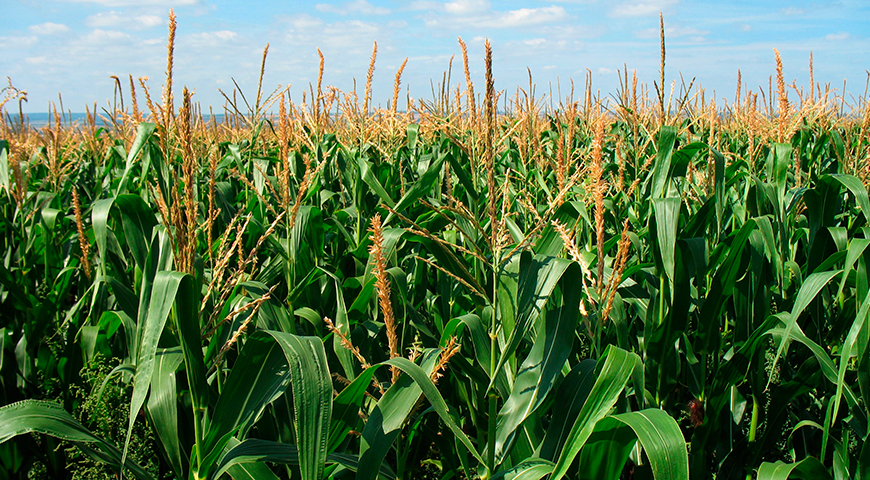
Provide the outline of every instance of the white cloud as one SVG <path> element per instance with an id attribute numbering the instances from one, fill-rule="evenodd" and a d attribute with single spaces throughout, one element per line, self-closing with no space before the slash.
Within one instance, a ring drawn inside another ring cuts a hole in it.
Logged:
<path id="1" fill-rule="evenodd" d="M 38 38 L 35 36 L 14 36 L 6 37 L 0 36 L 0 48 L 5 49 L 19 49 L 29 47 L 37 42 Z"/>
<path id="2" fill-rule="evenodd" d="M 337 6 L 329 4 L 317 4 L 315 7 L 318 11 L 343 15 L 354 13 L 366 15 L 386 15 L 391 13 L 391 9 L 383 7 L 376 6 L 365 0 L 353 0 Z"/>
<path id="3" fill-rule="evenodd" d="M 205 47 L 216 46 L 228 42 L 237 40 L 239 36 L 236 32 L 225 30 L 218 31 L 204 32 L 187 35 L 186 38 L 190 40 L 197 47 Z"/>
<path id="4" fill-rule="evenodd" d="M 69 27 L 63 24 L 54 23 L 50 22 L 46 22 L 38 25 L 34 25 L 29 27 L 29 31 L 34 34 L 39 35 L 54 35 L 70 31 Z"/>
<path id="5" fill-rule="evenodd" d="M 537 8 L 523 8 L 507 11 L 492 11 L 488 2 L 469 0 L 458 0 L 441 5 L 440 14 L 431 14 L 424 18 L 425 24 L 432 28 L 452 28 L 472 26 L 476 28 L 510 28 L 559 22 L 567 19 L 568 15 L 564 8 L 559 6 L 553 6 Z"/>
<path id="6" fill-rule="evenodd" d="M 366 22 L 359 20 L 352 20 L 332 22 L 325 22 L 321 19 L 308 15 L 300 15 L 286 19 L 289 26 L 285 34 L 285 38 L 291 45 L 304 47 L 315 53 L 315 48 L 321 48 L 326 56 L 329 52 L 342 52 L 343 57 L 350 58 L 358 54 L 366 63 L 370 54 L 372 43 L 377 40 L 383 40 L 382 29 L 379 24 Z M 385 44 L 378 45 L 383 52 Z M 327 55 L 327 63 L 329 59 L 329 55 Z"/>
<path id="7" fill-rule="evenodd" d="M 804 12 L 804 10 L 794 7 L 786 7 L 788 8 L 783 8 L 779 11 L 785 15 L 802 15 Z"/>
<path id="8" fill-rule="evenodd" d="M 292 17 L 288 21 L 293 28 L 303 30 L 322 26 L 324 22 L 320 19 L 307 14 L 301 14 Z"/>
<path id="9" fill-rule="evenodd" d="M 546 39 L 542 38 L 537 38 L 533 39 L 527 39 L 522 42 L 526 45 L 533 46 L 537 46 L 542 45 L 546 43 Z"/>
<path id="10" fill-rule="evenodd" d="M 665 25 L 665 39 L 672 38 L 670 39 L 690 36 L 697 39 L 709 33 L 709 31 L 701 30 L 691 27 L 683 27 L 678 25 L 670 26 Z M 660 38 L 660 28 L 651 28 L 649 29 L 640 30 L 635 32 L 635 37 L 645 39 Z"/>
<path id="11" fill-rule="evenodd" d="M 40 56 L 36 57 L 29 57 L 25 59 L 25 62 L 29 64 L 34 65 L 44 64 L 47 62 L 47 58 L 44 56 Z"/>
<path id="12" fill-rule="evenodd" d="M 196 5 L 200 3 L 199 0 L 62 0 L 71 3 L 92 3 L 110 7 L 116 7 L 135 6 L 137 7 L 148 6 L 174 7 Z"/>
<path id="13" fill-rule="evenodd" d="M 753 30 L 752 26 L 748 24 L 744 24 L 741 26 L 741 30 L 745 32 L 748 32 Z"/>
<path id="14" fill-rule="evenodd" d="M 825 36 L 826 39 L 832 41 L 840 41 L 848 39 L 850 36 L 850 34 L 846 32 L 840 32 L 836 34 L 829 34 Z"/>
<path id="15" fill-rule="evenodd" d="M 556 6 L 532 9 L 526 8 L 511 11 L 497 15 L 498 19 L 497 26 L 510 27 L 554 22 L 562 20 L 566 18 L 567 14 L 563 7 Z"/>
<path id="16" fill-rule="evenodd" d="M 446 12 L 456 15 L 468 15 L 481 13 L 489 11 L 491 7 L 490 2 L 483 0 L 454 0 L 443 5 Z"/>
<path id="17" fill-rule="evenodd" d="M 406 5 L 405 8 L 410 11 L 435 10 L 443 9 L 443 4 L 439 2 L 435 1 L 427 0 L 414 0 Z"/>
<path id="18" fill-rule="evenodd" d="M 652 16 L 664 11 L 677 4 L 679 0 L 649 0 L 635 1 L 631 0 L 623 3 L 615 7 L 612 13 L 614 16 L 623 17 Z"/>
<path id="19" fill-rule="evenodd" d="M 132 38 L 128 34 L 123 32 L 110 30 L 94 29 L 82 39 L 87 43 L 94 43 L 98 44 L 111 42 L 115 42 Z"/>
<path id="20" fill-rule="evenodd" d="M 111 11 L 107 12 L 101 12 L 87 17 L 85 21 L 85 25 L 92 28 L 114 28 L 130 30 L 141 30 L 155 27 L 164 23 L 164 19 L 155 15 L 148 15 L 128 16 L 116 11 Z"/>

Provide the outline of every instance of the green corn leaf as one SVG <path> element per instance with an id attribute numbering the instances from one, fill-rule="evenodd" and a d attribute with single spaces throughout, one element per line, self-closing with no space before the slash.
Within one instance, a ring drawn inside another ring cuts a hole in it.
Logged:
<path id="1" fill-rule="evenodd" d="M 414 151 L 417 146 L 419 134 L 419 124 L 411 123 L 406 128 L 406 134 L 408 145 L 409 150 Z"/>
<path id="2" fill-rule="evenodd" d="M 122 464 L 134 474 L 136 478 L 143 480 L 149 480 L 153 478 L 143 469 L 130 460 L 122 460 L 123 454 L 113 445 L 93 434 L 67 412 L 59 405 L 48 401 L 32 400 L 26 400 L 0 407 L 0 445 L 16 436 L 31 433 L 43 434 L 75 443 L 86 453 L 98 460 L 111 465 L 117 468 Z M 96 444 L 99 450 L 85 448 L 85 444 Z"/>
<path id="3" fill-rule="evenodd" d="M 852 175 L 840 174 L 831 174 L 829 177 L 837 181 L 842 185 L 847 188 L 854 198 L 867 224 L 870 224 L 870 198 L 867 189 L 860 179 Z M 823 177 L 819 180 L 824 181 L 826 177 Z"/>
<path id="4" fill-rule="evenodd" d="M 856 480 L 870 480 L 870 442 L 865 441 L 859 455 L 857 462 L 857 469 Z"/>
<path id="5" fill-rule="evenodd" d="M 452 149 L 447 154 L 447 160 L 451 167 L 451 172 L 457 175 L 460 181 L 461 185 L 465 188 L 465 192 L 472 201 L 476 202 L 481 197 L 474 184 L 470 170 L 472 164 L 459 146 L 451 143 Z"/>
<path id="6" fill-rule="evenodd" d="M 498 372 L 515 352 L 521 341 L 528 333 L 565 271 L 572 267 L 579 270 L 579 266 L 574 262 L 564 259 L 537 255 L 533 257 L 525 252 L 521 257 L 517 304 L 518 309 L 515 323 L 505 346 L 500 355 L 494 371 L 490 372 L 491 380 L 489 388 L 491 389 L 495 380 L 494 372 Z M 579 278 L 572 274 L 571 278 Z"/>
<path id="7" fill-rule="evenodd" d="M 657 151 L 650 190 L 650 194 L 651 198 L 660 198 L 666 196 L 668 176 L 671 169 L 671 162 L 677 134 L 676 128 L 671 126 L 663 126 L 659 131 L 657 147 Z"/>
<path id="8" fill-rule="evenodd" d="M 808 457 L 800 461 L 788 464 L 780 461 L 774 463 L 766 462 L 762 463 L 758 470 L 756 478 L 759 480 L 787 480 L 791 478 L 809 480 L 819 480 L 832 479 L 831 475 L 823 465 L 816 459 L 812 457 Z"/>
<path id="9" fill-rule="evenodd" d="M 203 356 L 200 317 L 199 313 L 200 305 L 200 287 L 193 277 L 185 274 L 177 288 L 177 294 L 175 300 L 176 313 L 175 318 L 176 322 L 175 329 L 178 335 L 184 356 L 185 370 L 192 398 L 194 408 L 203 409 L 208 405 L 209 393 L 210 389 L 206 380 L 206 374 Z"/>
<path id="10" fill-rule="evenodd" d="M 727 250 L 727 255 L 718 267 L 712 281 L 711 287 L 701 308 L 700 316 L 707 320 L 697 334 L 700 340 L 696 342 L 696 348 L 703 353 L 709 353 L 717 350 L 721 341 L 720 334 L 720 319 L 729 297 L 733 295 L 734 285 L 740 271 L 741 259 L 751 233 L 755 230 L 756 222 L 750 218 L 740 229 L 737 233 L 732 235 Z"/>
<path id="11" fill-rule="evenodd" d="M 615 415 L 602 420 L 595 428 L 596 432 L 605 432 L 615 428 L 619 430 L 619 425 L 627 425 L 640 442 L 648 458 L 655 480 L 689 480 L 689 474 L 688 453 L 683 435 L 677 422 L 666 412 L 662 410 L 652 408 L 644 410 Z M 621 472 L 622 465 L 615 472 L 617 478 Z M 616 445 L 625 445 L 625 441 L 616 443 Z M 589 458 L 593 461 L 597 460 L 594 456 Z"/>
<path id="12" fill-rule="evenodd" d="M 715 182 L 714 195 L 716 207 L 717 231 L 717 239 L 721 237 L 721 233 L 723 228 L 723 220 L 726 207 L 725 192 L 726 187 L 725 174 L 725 166 L 726 162 L 723 154 L 717 150 L 711 148 L 710 151 L 713 156 L 715 164 L 714 181 Z"/>
<path id="13" fill-rule="evenodd" d="M 348 318 L 346 305 L 343 294 L 341 282 L 336 275 L 322 268 L 320 270 L 333 279 L 337 301 L 335 317 L 333 320 L 336 327 L 345 337 L 350 337 L 350 327 Z M 354 369 L 354 361 L 353 354 L 341 343 L 341 339 L 335 334 L 332 338 L 333 350 L 336 356 L 337 356 L 347 378 L 352 378 L 355 376 Z"/>
<path id="14" fill-rule="evenodd" d="M 397 357 L 382 363 L 397 367 L 413 379 L 416 384 L 421 390 L 435 411 L 455 436 L 468 450 L 477 460 L 483 463 L 483 458 L 477 451 L 469 439 L 455 422 L 448 412 L 448 406 L 427 373 L 418 365 L 403 357 Z"/>
<path id="15" fill-rule="evenodd" d="M 595 372 L 596 362 L 592 359 L 586 359 L 574 366 L 568 373 L 562 381 L 554 395 L 554 404 L 561 406 L 554 410 L 550 424 L 537 455 L 542 458 L 555 460 L 563 448 L 573 425 L 572 420 L 577 418 L 590 393 L 595 381 Z"/>
<path id="16" fill-rule="evenodd" d="M 528 458 L 508 470 L 500 472 L 493 476 L 493 480 L 538 480 L 552 473 L 554 466 L 553 462 L 544 459 L 536 458 Z"/>
<path id="17" fill-rule="evenodd" d="M 807 277 L 800 289 L 796 297 L 794 305 L 786 321 L 785 332 L 778 346 L 771 369 L 775 369 L 780 357 L 787 352 L 787 343 L 789 339 L 791 331 L 796 328 L 798 318 L 823 287 L 829 283 L 833 278 L 843 272 L 840 270 L 814 273 Z M 768 379 L 768 387 L 770 383 L 770 379 Z"/>
<path id="18" fill-rule="evenodd" d="M 114 196 L 118 196 L 124 190 L 127 180 L 136 158 L 142 150 L 153 134 L 157 126 L 153 123 L 143 122 L 139 124 L 137 134 L 132 146 L 126 158 L 126 162 L 124 171 Z"/>
<path id="19" fill-rule="evenodd" d="M 176 390 L 176 371 L 184 359 L 181 349 L 177 347 L 157 350 L 154 371 L 151 380 L 150 389 L 151 393 L 147 402 L 147 410 L 162 447 L 176 476 L 180 478 L 183 477 L 182 453 L 179 436 Z"/>
<path id="20" fill-rule="evenodd" d="M 124 449 L 124 459 L 126 454 L 135 421 L 145 401 L 152 380 L 158 343 L 171 310 L 179 285 L 186 275 L 178 272 L 167 272 L 163 271 L 156 274 L 147 315 L 144 325 L 140 325 L 140 337 L 136 370 L 134 377 L 133 393 L 130 405 L 127 433 Z"/>
<path id="21" fill-rule="evenodd" d="M 673 296 L 673 284 L 675 280 L 675 249 L 681 202 L 680 198 L 659 198 L 652 201 L 655 214 L 656 235 L 653 239 L 654 244 L 658 247 L 658 258 L 669 282 L 671 286 L 671 296 Z"/>
<path id="22" fill-rule="evenodd" d="M 268 455 L 263 452 L 255 452 L 251 455 L 244 455 L 242 448 L 230 455 L 242 442 L 233 436 L 224 448 L 224 456 L 218 466 L 218 473 L 213 476 L 219 479 L 224 472 L 229 475 L 235 480 L 275 480 L 280 478 L 263 462 L 269 460 Z M 298 454 L 294 448 L 292 456 L 288 454 L 280 455 L 273 463 L 283 463 L 298 464 Z M 250 441 L 257 442 L 258 440 L 251 439 Z"/>
<path id="23" fill-rule="evenodd" d="M 558 480 L 564 477 L 571 464 L 594 430 L 596 424 L 608 414 L 615 404 L 627 383 L 631 379 L 632 373 L 638 363 L 636 355 L 611 345 L 606 350 L 604 356 L 599 362 L 603 364 L 590 393 L 573 424 L 572 428 L 566 440 L 565 445 L 557 460 L 551 480 Z"/>
<path id="24" fill-rule="evenodd" d="M 422 388 L 408 375 L 401 375 L 395 383 L 391 385 L 378 401 L 376 406 L 370 415 L 362 432 L 360 443 L 360 463 L 371 467 L 357 472 L 357 480 L 373 480 L 376 475 L 376 467 L 379 468 L 410 414 L 416 405 L 422 394 Z M 438 356 L 437 351 L 431 349 L 424 353 L 421 363 L 424 370 L 431 370 L 436 364 Z M 369 368 L 378 368 L 378 364 Z"/>
<path id="25" fill-rule="evenodd" d="M 852 417 L 852 422 L 859 434 L 864 434 L 868 427 L 868 414 L 860 404 L 857 396 L 849 384 L 838 382 L 838 372 L 835 364 L 824 348 L 806 336 L 797 325 L 790 330 L 783 327 L 769 329 L 761 335 L 770 335 L 783 341 L 796 341 L 808 348 L 818 362 L 819 368 L 824 377 L 834 386 L 841 385 L 841 391 L 849 406 Z M 782 312 L 770 318 L 784 325 L 786 324 L 789 316 L 789 312 Z"/>
<path id="26" fill-rule="evenodd" d="M 843 273 L 838 290 L 837 295 L 838 297 L 843 294 L 850 272 L 852 272 L 855 264 L 870 244 L 870 239 L 862 238 L 855 238 L 850 243 L 846 253 L 846 257 L 844 265 Z"/>
<path id="27" fill-rule="evenodd" d="M 255 420 L 266 406 L 282 394 L 290 380 L 290 373 L 283 356 L 283 352 L 277 344 L 269 338 L 261 335 L 254 335 L 247 339 L 224 385 L 213 411 L 212 420 L 203 441 L 203 451 L 210 452 L 222 450 L 224 446 L 219 442 L 230 440 L 226 435 L 235 432 L 240 436 L 244 436 Z"/>
<path id="28" fill-rule="evenodd" d="M 394 211 L 400 212 L 413 204 L 436 186 L 441 173 L 442 167 L 446 159 L 446 155 L 441 155 L 436 161 L 432 163 L 424 173 L 411 187 L 393 208 Z M 386 227 L 395 215 L 391 211 L 382 224 Z"/>
<path id="29" fill-rule="evenodd" d="M 835 423 L 837 414 L 839 410 L 844 388 L 846 385 L 845 377 L 849 362 L 852 356 L 856 354 L 858 337 L 863 329 L 870 311 L 870 295 L 867 295 L 861 305 L 854 321 L 844 342 L 841 346 L 840 360 L 838 374 L 836 384 L 836 392 L 834 396 L 834 404 L 830 418 L 826 418 L 822 445 L 825 446 L 829 437 L 830 429 Z"/>
<path id="30" fill-rule="evenodd" d="M 500 464 L 509 449 L 509 443 L 516 430 L 544 401 L 572 350 L 574 339 L 573 333 L 578 321 L 582 289 L 572 287 L 582 284 L 582 273 L 580 268 L 570 268 L 565 271 L 560 282 L 562 287 L 564 306 L 547 313 L 539 324 L 537 338 L 529 354 L 521 366 L 510 395 L 499 413 L 496 437 L 496 464 Z"/>
<path id="31" fill-rule="evenodd" d="M 611 416 L 600 421 L 581 450 L 577 461 L 578 467 L 578 480 L 615 480 L 622 474 L 625 464 L 636 445 L 637 439 L 631 428 L 624 424 L 615 420 Z"/>
<path id="32" fill-rule="evenodd" d="M 91 221 L 97 246 L 97 250 L 102 258 L 99 263 L 100 273 L 106 275 L 106 263 L 108 260 L 108 237 L 109 233 L 108 224 L 109 214 L 114 202 L 113 198 L 102 199 L 95 202 L 91 210 Z"/>
<path id="33" fill-rule="evenodd" d="M 152 230 L 157 221 L 151 209 L 142 199 L 139 195 L 129 194 L 123 194 L 116 197 L 113 204 L 118 210 L 121 216 L 126 241 L 134 260 L 139 267 L 144 270 L 152 235 Z"/>
<path id="34" fill-rule="evenodd" d="M 204 447 L 209 459 L 216 459 L 229 440 L 228 436 L 238 431 L 238 435 L 243 437 L 266 406 L 283 394 L 289 382 L 293 381 L 293 402 L 296 436 L 302 454 L 300 467 L 304 480 L 321 478 L 326 456 L 332 405 L 332 386 L 322 342 L 314 337 L 299 337 L 289 333 L 272 331 L 258 331 L 249 337 L 227 380 L 214 411 L 212 422 L 204 441 Z M 207 471 L 215 466 L 209 462 L 201 467 Z"/>
<path id="35" fill-rule="evenodd" d="M 9 163 L 8 160 L 9 144 L 7 140 L 0 140 L 0 186 L 8 195 L 10 191 Z"/>
<path id="36" fill-rule="evenodd" d="M 261 462 L 268 462 L 295 465 L 299 465 L 299 455 L 297 447 L 293 445 L 257 439 L 250 439 L 240 442 L 234 438 L 227 444 L 230 448 L 220 461 L 217 471 L 213 477 L 218 478 L 225 473 L 233 474 L 233 478 L 238 478 L 233 472 L 233 467 L 245 466 L 248 468 Z M 331 454 L 326 457 L 325 464 L 338 464 L 354 472 L 358 471 L 360 465 L 357 456 L 343 454 Z M 377 473 L 379 478 L 390 480 L 397 479 L 396 474 L 386 466 L 382 464 Z M 241 478 L 252 478 L 256 479 L 263 478 L 258 476 L 246 477 L 242 476 Z M 264 471 L 258 469 L 257 474 Z"/>
<path id="37" fill-rule="evenodd" d="M 350 430 L 356 427 L 360 423 L 359 413 L 362 408 L 367 388 L 371 386 L 373 377 L 378 368 L 372 367 L 365 370 L 358 376 L 334 398 L 333 403 L 332 421 L 327 446 L 327 451 L 334 452 L 346 438 Z"/>
<path id="38" fill-rule="evenodd" d="M 393 209 L 396 206 L 395 202 L 378 179 L 372 170 L 372 166 L 368 160 L 362 156 L 358 156 L 356 159 L 357 165 L 362 179 L 383 202 Z"/>
<path id="39" fill-rule="evenodd" d="M 301 337 L 282 332 L 267 332 L 281 346 L 291 373 L 291 379 L 294 383 L 293 398 L 296 437 L 300 451 L 300 468 L 303 480 L 318 480 L 322 477 L 327 454 L 327 446 L 332 408 L 332 382 L 323 345 L 318 337 Z"/>

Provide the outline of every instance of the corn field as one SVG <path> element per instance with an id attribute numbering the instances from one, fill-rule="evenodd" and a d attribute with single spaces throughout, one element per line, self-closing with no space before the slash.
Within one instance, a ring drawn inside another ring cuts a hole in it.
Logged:
<path id="1" fill-rule="evenodd" d="M 487 43 L 485 85 L 472 85 L 463 43 L 464 77 L 455 85 L 446 73 L 430 101 L 411 101 L 399 110 L 401 68 L 387 109 L 371 105 L 374 51 L 364 94 L 323 87 L 321 79 L 295 104 L 285 88 L 258 92 L 232 91 L 222 118 L 202 112 L 186 88 L 174 98 L 171 19 L 168 74 L 159 100 L 144 81 L 116 79 L 116 102 L 72 126 L 60 109 L 46 128 L 34 129 L 4 113 L 24 94 L 10 85 L 0 111 L 0 208 L 3 212 L 0 291 L 0 478 L 455 479 L 870 479 L 870 321 L 870 202 L 866 185 L 870 155 L 870 105 L 864 97 L 851 106 L 832 89 L 786 87 L 778 54 L 774 90 L 753 92 L 739 82 L 735 102 L 719 106 L 691 86 L 666 92 L 664 76 L 649 89 L 623 71 L 622 88 L 607 100 L 593 95 L 590 83 L 575 97 L 536 99 L 532 89 L 496 90 Z"/>

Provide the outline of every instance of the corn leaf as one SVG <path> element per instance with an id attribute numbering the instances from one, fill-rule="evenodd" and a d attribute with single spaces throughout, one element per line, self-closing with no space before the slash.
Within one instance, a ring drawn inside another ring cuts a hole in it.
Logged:
<path id="1" fill-rule="evenodd" d="M 51 402 L 38 400 L 25 400 L 0 407 L 0 444 L 4 443 L 14 437 L 29 433 L 37 433 L 47 435 L 78 444 L 96 444 L 100 451 L 82 448 L 87 453 L 99 461 L 118 467 L 123 463 L 138 479 L 147 480 L 153 478 L 143 469 L 130 460 L 122 460 L 123 454 L 112 444 L 93 434 L 59 405 Z"/>

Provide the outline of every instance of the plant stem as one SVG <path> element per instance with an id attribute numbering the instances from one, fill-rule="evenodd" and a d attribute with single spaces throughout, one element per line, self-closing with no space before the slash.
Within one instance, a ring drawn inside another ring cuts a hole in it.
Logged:
<path id="1" fill-rule="evenodd" d="M 664 274 L 659 274 L 659 287 L 658 310 L 658 325 L 660 326 L 664 324 L 665 320 L 664 306 L 665 300 L 665 281 L 666 279 Z M 663 385 L 663 381 L 664 371 L 662 361 L 659 361 L 658 370 L 658 379 L 656 387 L 656 402 L 658 407 L 662 409 L 661 392 Z"/>
<path id="2" fill-rule="evenodd" d="M 759 404 L 757 399 L 753 394 L 751 398 L 753 405 L 749 434 L 748 439 L 750 445 L 754 444 L 756 437 L 758 423 L 759 411 Z M 746 476 L 746 480 L 752 480 L 752 472 L 748 471 Z"/>
<path id="3" fill-rule="evenodd" d="M 495 438 L 496 434 L 497 404 L 496 393 L 490 393 L 488 397 L 489 402 L 488 409 L 488 440 L 487 463 L 487 469 L 491 478 L 494 473 L 496 468 L 495 461 Z"/>
<path id="4" fill-rule="evenodd" d="M 658 317 L 658 322 L 659 326 L 663 325 L 665 318 L 664 308 L 665 298 L 665 292 L 664 288 L 665 282 L 665 277 L 662 273 L 659 276 L 659 294 Z"/>
<path id="5" fill-rule="evenodd" d="M 494 385 L 497 376 L 498 338 L 497 330 L 498 326 L 498 271 L 500 262 L 498 249 L 493 244 L 493 280 L 492 309 L 490 331 L 490 360 L 491 384 Z M 488 403 L 488 438 L 487 467 L 490 477 L 494 474 L 496 466 L 495 464 L 497 399 L 495 392 L 489 390 Z M 494 224 L 490 228 L 495 228 Z"/>
<path id="6" fill-rule="evenodd" d="M 748 439 L 750 443 L 754 442 L 756 438 L 756 434 L 757 430 L 759 413 L 759 404 L 755 396 L 752 396 L 753 406 L 750 427 L 749 435 Z"/>
<path id="7" fill-rule="evenodd" d="M 195 479 L 203 478 L 199 470 L 202 468 L 202 451 L 201 444 L 203 440 L 202 431 L 200 407 L 196 403 L 195 398 L 192 398 L 194 405 L 193 404 L 194 426 L 194 434 L 195 440 L 194 449 L 196 457 L 196 469 L 192 472 Z"/>

